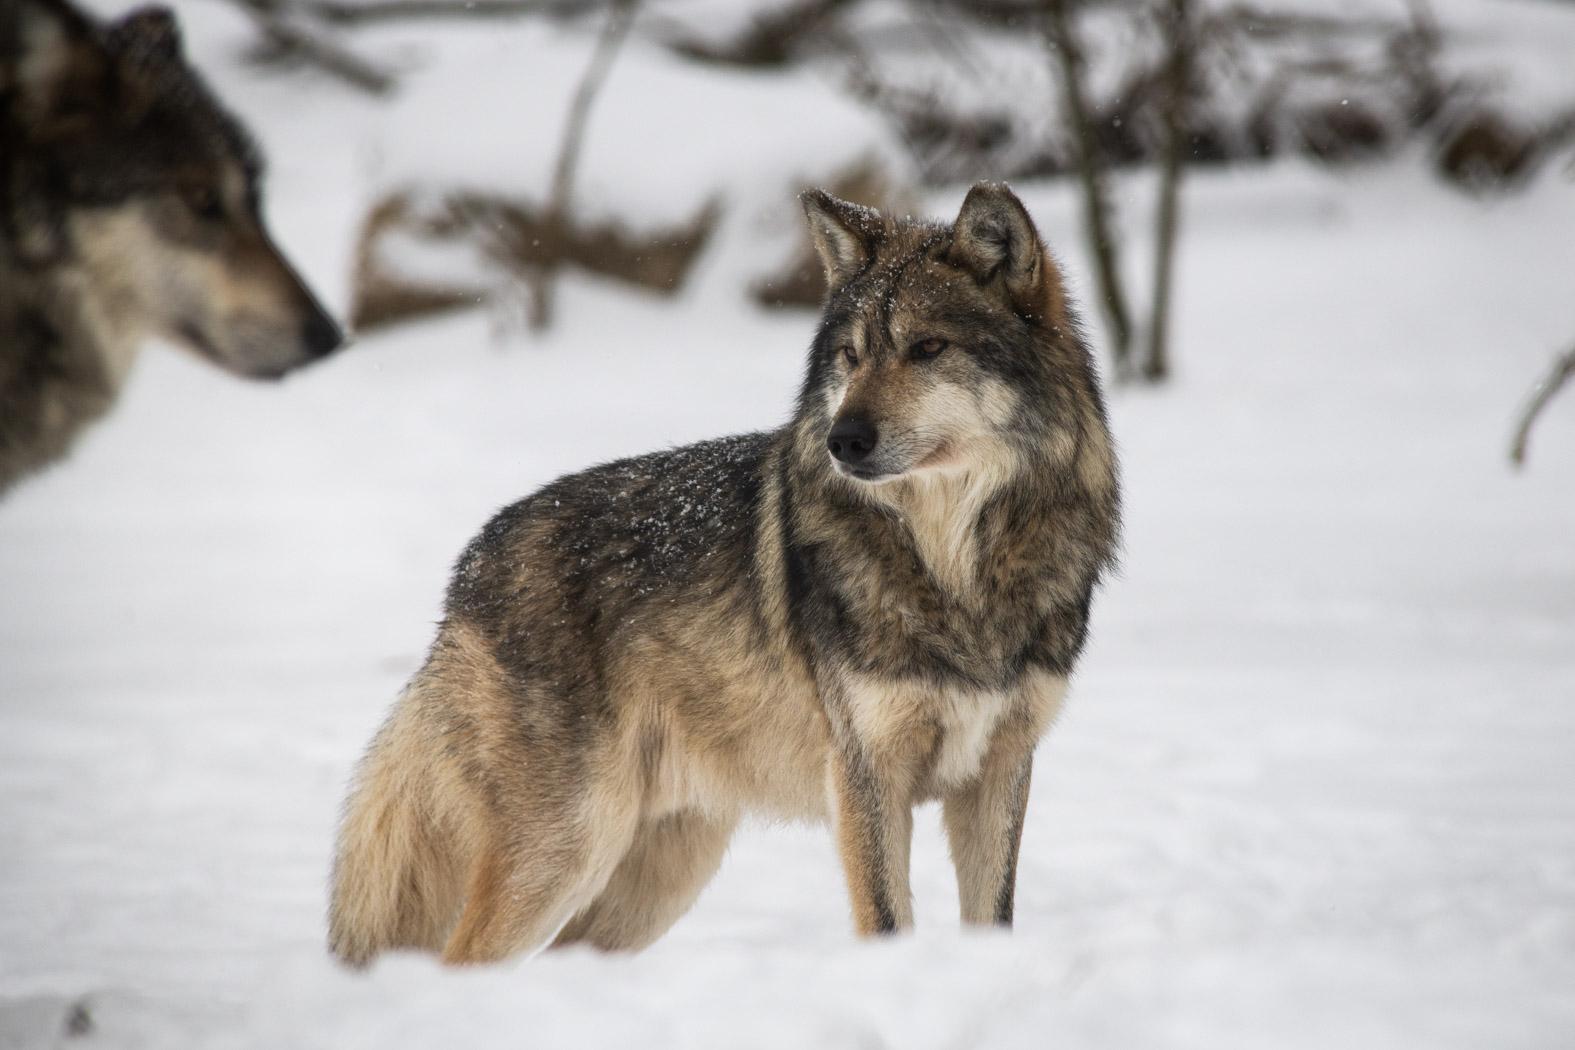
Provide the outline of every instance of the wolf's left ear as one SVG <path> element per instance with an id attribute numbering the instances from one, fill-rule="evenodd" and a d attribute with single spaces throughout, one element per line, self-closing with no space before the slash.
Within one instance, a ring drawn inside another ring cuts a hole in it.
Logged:
<path id="1" fill-rule="evenodd" d="M 1031 219 L 1018 197 L 1003 183 L 980 182 L 969 190 L 955 223 L 947 261 L 971 274 L 982 285 L 998 284 L 1015 310 L 1023 315 L 1042 318 L 1050 307 L 1057 277 L 1051 271 L 1046 252 Z"/>
<path id="2" fill-rule="evenodd" d="M 0 68 L 0 92 L 15 97 L 24 126 L 46 135 L 63 135 L 81 122 L 73 118 L 95 105 L 102 81 L 102 55 L 94 39 L 94 26 L 86 17 L 61 0 L 5 0 L 0 6 L 0 52 L 7 60 Z"/>
<path id="3" fill-rule="evenodd" d="M 864 269 L 873 258 L 885 229 L 878 212 L 835 197 L 821 190 L 811 189 L 801 194 L 800 199 L 805 211 L 814 248 L 825 270 L 828 286 L 833 291 Z"/>

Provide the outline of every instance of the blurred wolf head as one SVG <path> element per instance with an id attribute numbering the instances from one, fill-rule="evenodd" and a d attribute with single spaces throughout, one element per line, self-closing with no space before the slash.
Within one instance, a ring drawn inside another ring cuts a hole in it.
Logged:
<path id="1" fill-rule="evenodd" d="M 985 491 L 1034 466 L 1087 468 L 1092 478 L 1109 472 L 1111 459 L 1092 362 L 1069 306 L 1061 276 L 1020 200 L 1004 184 L 980 183 L 970 190 L 956 220 L 950 226 L 883 215 L 813 190 L 802 197 L 812 236 L 830 287 L 798 411 L 834 472 L 876 499 L 935 482 L 961 481 Z"/>
<path id="2" fill-rule="evenodd" d="M 59 0 L 0 0 L 0 265 L 7 280 L 53 281 L 72 297 L 104 354 L 126 358 L 145 335 L 163 336 L 239 375 L 274 378 L 333 351 L 342 341 L 341 332 L 271 241 L 260 214 L 261 157 L 247 136 L 183 58 L 175 18 L 164 8 L 144 8 L 104 27 Z"/>

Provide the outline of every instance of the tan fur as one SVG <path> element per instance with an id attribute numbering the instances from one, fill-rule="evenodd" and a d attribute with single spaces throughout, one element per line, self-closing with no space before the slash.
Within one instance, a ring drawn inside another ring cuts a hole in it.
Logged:
<path id="1" fill-rule="evenodd" d="M 918 471 L 895 481 L 872 487 L 870 497 L 897 509 L 902 514 L 918 550 L 930 572 L 957 597 L 967 600 L 972 594 L 977 569 L 978 547 L 972 528 L 984 503 L 994 494 L 1011 469 L 1007 450 L 992 447 L 988 451 L 997 455 L 996 461 L 977 459 L 960 468 L 945 467 Z"/>
<path id="2" fill-rule="evenodd" d="M 978 555 L 972 529 L 984 504 L 1019 466 L 1009 445 L 995 432 L 1009 421 L 1016 407 L 1014 394 L 998 380 L 963 385 L 940 375 L 922 374 L 910 364 L 899 360 L 882 368 L 861 368 L 830 395 L 827 414 L 834 416 L 847 412 L 867 415 L 881 423 L 885 443 L 906 446 L 912 468 L 898 478 L 872 485 L 850 480 L 849 485 L 865 497 L 899 511 L 930 571 L 959 597 L 971 590 Z M 901 319 L 893 326 L 905 335 Z M 910 321 L 905 329 L 920 330 Z"/>
<path id="3" fill-rule="evenodd" d="M 913 926 L 912 900 L 909 882 L 909 853 L 911 846 L 912 811 L 897 792 L 881 791 L 874 800 L 867 795 L 871 785 L 857 783 L 847 764 L 834 761 L 827 776 L 832 826 L 850 896 L 851 912 L 856 932 L 865 936 Z"/>
<path id="4" fill-rule="evenodd" d="M 686 810 L 643 821 L 634 842 L 599 896 L 564 927 L 553 942 L 554 949 L 584 943 L 606 951 L 634 951 L 648 946 L 684 914 L 719 867 L 736 821 Z"/>
<path id="5" fill-rule="evenodd" d="M 496 723 L 507 702 L 496 684 L 496 666 L 483 647 L 464 632 L 455 632 L 452 646 L 406 690 L 358 773 L 354 806 L 346 809 L 335 878 L 346 890 L 336 897 L 329 932 L 336 954 L 359 965 L 382 947 L 439 949 L 458 915 L 461 900 L 476 887 L 474 871 L 495 866 L 489 859 L 499 840 L 487 822 L 484 793 L 440 744 L 444 732 L 477 732 Z M 434 703 L 448 696 L 464 697 L 462 715 L 434 721 Z M 485 750 L 496 741 L 478 741 Z"/>
<path id="6" fill-rule="evenodd" d="M 853 734 L 878 764 L 886 789 L 881 821 L 875 822 L 849 789 L 809 681 L 771 684 L 765 665 L 753 676 L 743 655 L 735 667 L 745 673 L 718 695 L 669 710 L 664 703 L 685 690 L 652 654 L 632 657 L 637 685 L 620 695 L 624 725 L 589 770 L 586 793 L 575 799 L 561 778 L 548 786 L 507 732 L 510 700 L 484 647 L 464 631 L 451 629 L 444 652 L 407 692 L 364 763 L 343 824 L 331 938 L 335 952 L 353 963 L 367 962 L 375 947 L 439 948 L 447 962 L 494 961 L 556 937 L 555 946 L 584 943 L 606 950 L 635 950 L 652 942 L 687 909 L 718 865 L 742 810 L 784 818 L 830 816 L 854 901 L 855 926 L 864 933 L 877 930 L 874 906 L 857 888 L 882 883 L 899 930 L 913 922 L 907 875 L 912 805 L 935 797 L 982 813 L 1001 792 L 1002 764 L 1019 761 L 1048 723 L 1066 683 L 1033 678 L 1011 696 L 934 689 L 921 684 L 847 679 Z M 965 901 L 979 899 L 981 881 L 999 875 L 953 833 Z M 481 781 L 447 757 L 458 749 L 432 746 L 445 733 L 488 759 L 485 767 L 510 779 Z M 717 684 L 691 671 L 687 685 Z"/>
<path id="7" fill-rule="evenodd" d="M 1067 686 L 1065 678 L 1040 672 L 1031 675 L 1021 684 L 1006 715 L 993 732 L 976 774 L 956 786 L 943 800 L 944 821 L 958 878 L 959 900 L 964 923 L 991 924 L 1011 920 L 1011 914 L 1001 914 L 1000 888 L 1011 880 L 1020 844 L 1033 749 L 1062 706 Z"/>

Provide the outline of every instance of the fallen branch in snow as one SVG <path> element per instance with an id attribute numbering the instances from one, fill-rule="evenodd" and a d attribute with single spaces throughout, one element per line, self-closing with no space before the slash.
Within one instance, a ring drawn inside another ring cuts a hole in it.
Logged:
<path id="1" fill-rule="evenodd" d="M 775 67 L 785 65 L 797 58 L 805 42 L 823 31 L 831 17 L 858 0 L 801 0 L 780 10 L 756 16 L 745 30 L 732 40 L 718 44 L 692 39 L 674 39 L 668 45 L 676 52 L 691 59 L 720 64 L 750 67 Z"/>
<path id="2" fill-rule="evenodd" d="M 362 332 L 486 302 L 490 291 L 482 280 L 448 276 L 441 278 L 414 274 L 397 259 L 390 258 L 390 246 L 403 243 L 407 255 L 444 248 L 463 241 L 470 231 L 449 206 L 423 208 L 409 193 L 398 193 L 378 201 L 364 220 L 357 242 L 351 280 L 350 322 L 353 329 Z"/>
<path id="3" fill-rule="evenodd" d="M 632 229 L 615 220 L 570 223 L 549 219 L 532 203 L 500 195 L 466 192 L 440 197 L 402 193 L 381 200 L 370 214 L 359 236 L 352 285 L 352 324 L 361 332 L 485 303 L 510 307 L 517 303 L 520 289 L 544 269 L 559 271 L 573 267 L 661 294 L 672 294 L 681 287 L 717 225 L 721 210 L 717 200 L 709 202 L 685 222 L 658 228 Z"/>
<path id="4" fill-rule="evenodd" d="M 395 82 L 393 76 L 290 19 L 287 7 L 269 0 L 233 0 L 236 4 L 250 16 L 275 54 L 300 59 L 359 89 L 371 94 L 381 96 L 392 90 Z"/>
<path id="5" fill-rule="evenodd" d="M 1575 374 L 1575 347 L 1556 360 L 1549 374 L 1537 385 L 1523 414 L 1512 445 L 1510 456 L 1512 462 L 1516 467 L 1524 466 L 1530 432 L 1536 420 L 1544 408 L 1558 392 Z"/>
<path id="6" fill-rule="evenodd" d="M 603 6 L 602 0 L 370 0 L 364 3 L 353 0 L 307 0 L 301 7 L 326 23 L 351 26 L 408 20 L 475 19 L 508 19 L 538 14 L 561 15 L 579 14 Z"/>

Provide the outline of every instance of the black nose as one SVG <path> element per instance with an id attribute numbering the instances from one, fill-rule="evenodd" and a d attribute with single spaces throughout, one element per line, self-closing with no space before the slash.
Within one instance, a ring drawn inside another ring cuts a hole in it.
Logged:
<path id="1" fill-rule="evenodd" d="M 320 308 L 314 308 L 303 325 L 301 337 L 310 357 L 315 358 L 326 356 L 340 346 L 344 340 L 342 331 L 330 316 Z"/>
<path id="2" fill-rule="evenodd" d="M 841 462 L 853 465 L 864 461 L 873 451 L 877 443 L 877 431 L 874 425 L 862 418 L 850 417 L 836 421 L 828 434 L 827 446 L 832 456 Z"/>

